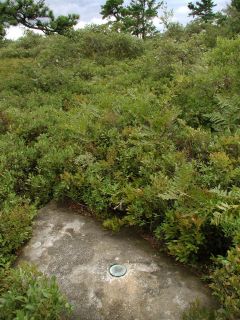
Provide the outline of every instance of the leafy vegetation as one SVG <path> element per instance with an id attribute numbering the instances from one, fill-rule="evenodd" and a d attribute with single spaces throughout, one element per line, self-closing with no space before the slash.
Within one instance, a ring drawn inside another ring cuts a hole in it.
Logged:
<path id="1" fill-rule="evenodd" d="M 115 20 L 108 22 L 113 28 L 128 32 L 134 35 L 143 39 L 156 33 L 157 29 L 153 22 L 154 18 L 158 17 L 158 10 L 163 6 L 163 2 L 158 2 L 155 0 L 131 0 L 130 4 L 126 6 L 123 6 L 125 0 L 107 0 L 105 4 L 102 7 L 101 15 L 105 18 L 112 18 Z"/>
<path id="2" fill-rule="evenodd" d="M 57 35 L 43 37 L 30 33 L 16 42 L 2 41 L 0 47 L 0 145 L 1 152 L 0 209 L 1 224 L 0 228 L 1 266 L 6 271 L 14 259 L 17 250 L 29 237 L 31 232 L 30 225 L 36 209 L 53 198 L 60 199 L 69 198 L 74 201 L 84 203 L 103 219 L 104 226 L 116 230 L 125 225 L 136 226 L 147 230 L 164 243 L 167 251 L 181 262 L 193 265 L 203 265 L 208 267 L 210 284 L 222 307 L 213 314 L 201 309 L 197 318 L 195 306 L 184 319 L 223 319 L 233 320 L 240 318 L 240 271 L 239 267 L 240 251 L 240 105 L 239 101 L 240 75 L 240 39 L 237 33 L 236 13 L 237 7 L 235 2 L 218 23 L 200 23 L 196 20 L 185 27 L 172 23 L 164 33 L 142 40 L 125 33 L 111 31 L 107 25 L 90 27 L 69 33 L 68 37 Z M 14 297 L 4 283 L 1 303 L 9 303 L 10 312 L 25 312 L 25 305 L 16 310 Z M 36 295 L 41 297 L 41 290 L 36 287 Z"/>
<path id="3" fill-rule="evenodd" d="M 58 287 L 54 278 L 50 279 L 43 275 L 34 268 L 28 265 L 23 265 L 17 269 L 12 269 L 4 274 L 2 280 L 4 291 L 0 299 L 0 319 L 5 320 L 18 319 L 16 320 L 26 319 L 43 320 L 41 319 L 53 320 L 64 319 L 71 311 L 71 307 L 67 302 L 60 292 Z"/>
<path id="4" fill-rule="evenodd" d="M 79 20 L 79 15 L 73 14 L 66 16 L 59 16 L 56 18 L 53 13 L 48 7 L 45 3 L 45 0 L 36 1 L 32 0 L 6 0 L 0 3 L 0 37 L 4 37 L 6 31 L 5 29 L 11 25 L 16 25 L 20 24 L 31 29 L 41 30 L 46 34 L 56 33 L 63 34 L 77 24 L 78 18 Z"/>
<path id="5" fill-rule="evenodd" d="M 194 5 L 191 1 L 188 5 L 188 7 L 191 11 L 190 16 L 196 17 L 195 16 L 199 17 L 205 22 L 207 22 L 213 19 L 215 15 L 213 11 L 214 6 L 216 6 L 212 0 L 202 0 L 201 2 L 197 1 Z"/>

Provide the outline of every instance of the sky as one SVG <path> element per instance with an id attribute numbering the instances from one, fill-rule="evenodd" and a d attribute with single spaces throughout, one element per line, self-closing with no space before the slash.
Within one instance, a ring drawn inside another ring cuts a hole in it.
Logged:
<path id="1" fill-rule="evenodd" d="M 46 4 L 51 8 L 56 16 L 61 15 L 66 15 L 70 13 L 76 13 L 80 15 L 80 19 L 77 28 L 83 27 L 87 24 L 97 23 L 96 24 L 104 23 L 99 12 L 101 11 L 101 7 L 107 0 L 52 0 L 46 0 Z M 174 14 L 173 21 L 177 21 L 185 25 L 189 20 L 188 14 L 189 12 L 187 5 L 190 0 L 167 0 L 167 5 L 169 10 L 172 9 Z M 24 34 L 24 27 L 10 27 L 7 33 L 7 38 L 15 40 Z M 220 10 L 224 8 L 231 0 L 217 0 L 213 1 L 217 4 L 216 10 Z M 155 20 L 155 24 L 158 26 L 157 20 Z"/>

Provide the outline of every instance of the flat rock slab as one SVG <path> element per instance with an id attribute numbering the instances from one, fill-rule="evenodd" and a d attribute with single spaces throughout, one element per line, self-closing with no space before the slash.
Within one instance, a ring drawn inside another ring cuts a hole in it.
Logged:
<path id="1" fill-rule="evenodd" d="M 150 244 L 132 231 L 127 229 L 115 234 L 103 229 L 100 223 L 89 217 L 80 215 L 73 211 L 59 206 L 53 202 L 40 210 L 34 226 L 33 237 L 23 250 L 20 260 L 28 261 L 37 265 L 40 270 L 48 275 L 55 275 L 62 290 L 74 307 L 74 313 L 72 319 L 87 320 L 180 320 L 183 310 L 193 301 L 197 299 L 203 304 L 209 306 L 213 303 L 209 290 L 203 285 L 199 279 L 188 270 L 174 263 L 172 259 L 155 251 Z M 119 278 L 114 278 L 109 273 L 109 267 L 114 263 L 126 265 L 127 270 L 126 276 Z"/>

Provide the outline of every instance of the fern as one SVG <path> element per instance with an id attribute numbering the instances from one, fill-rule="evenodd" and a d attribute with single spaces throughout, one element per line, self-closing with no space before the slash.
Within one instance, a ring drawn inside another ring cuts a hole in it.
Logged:
<path id="1" fill-rule="evenodd" d="M 187 192 L 193 180 L 193 175 L 194 171 L 193 166 L 191 163 L 185 165 L 178 169 L 174 178 L 171 182 L 168 190 L 162 194 L 158 196 L 164 200 L 176 200 L 182 197 L 187 197 L 189 196 Z"/>
<path id="2" fill-rule="evenodd" d="M 239 234 L 240 228 L 240 188 L 235 188 L 229 192 L 215 189 L 211 191 L 220 197 L 220 202 L 218 202 L 213 211 L 213 215 L 211 220 L 211 224 L 222 228 L 227 236 L 231 236 L 235 237 L 235 235 Z"/>
<path id="3" fill-rule="evenodd" d="M 216 98 L 217 100 L 217 104 L 218 110 L 211 113 L 205 114 L 205 116 L 211 123 L 212 128 L 216 131 L 225 131 L 234 132 L 239 128 L 240 122 L 240 106 L 239 97 L 235 95 L 236 96 L 230 97 L 223 97 L 218 95 Z"/>
<path id="4" fill-rule="evenodd" d="M 226 203 L 222 203 L 216 207 L 220 210 L 213 213 L 213 218 L 211 219 L 211 223 L 217 226 L 224 222 L 228 222 L 233 219 L 238 218 L 240 218 L 240 204 L 238 205 L 230 205 Z"/>

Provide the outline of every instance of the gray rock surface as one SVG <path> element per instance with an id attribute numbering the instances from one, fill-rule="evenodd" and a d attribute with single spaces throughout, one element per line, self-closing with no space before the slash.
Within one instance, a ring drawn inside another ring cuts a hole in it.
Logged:
<path id="1" fill-rule="evenodd" d="M 22 252 L 20 259 L 33 263 L 43 272 L 49 275 L 55 275 L 62 290 L 75 308 L 73 319 L 89 320 L 179 320 L 184 309 L 197 298 L 202 304 L 209 306 L 213 303 L 209 290 L 201 283 L 199 279 L 188 270 L 175 263 L 168 257 L 155 251 L 150 244 L 132 231 L 127 229 L 115 234 L 103 229 L 100 223 L 90 217 L 84 216 L 56 204 L 52 202 L 40 211 L 35 221 L 33 236 Z M 114 278 L 109 273 L 109 267 L 115 263 L 124 264 L 128 270 L 126 275 L 121 278 Z"/>

